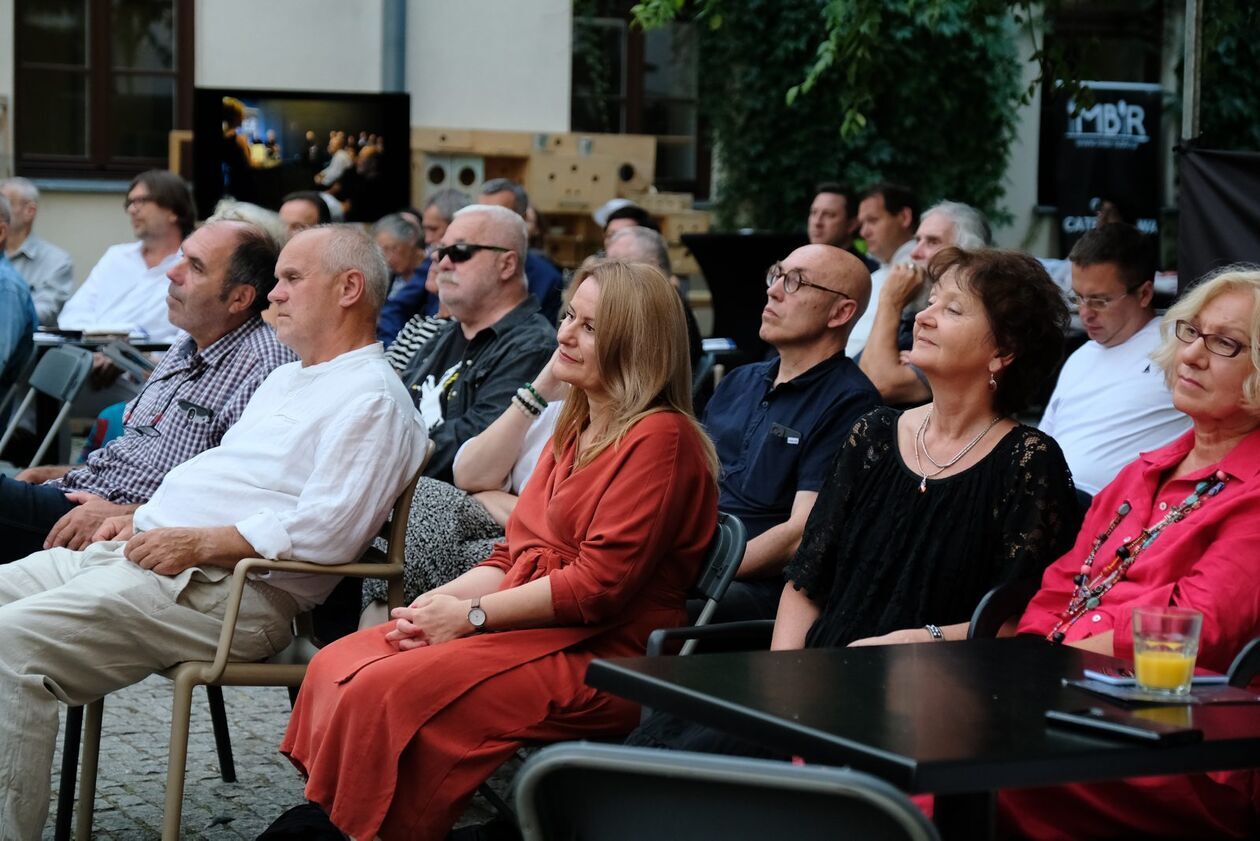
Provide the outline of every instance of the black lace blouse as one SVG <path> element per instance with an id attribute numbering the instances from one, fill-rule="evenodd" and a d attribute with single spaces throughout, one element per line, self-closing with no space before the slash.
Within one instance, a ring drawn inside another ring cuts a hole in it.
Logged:
<path id="1" fill-rule="evenodd" d="M 843 646 L 854 640 L 930 623 L 945 625 L 967 621 L 983 594 L 1000 583 L 1035 576 L 1072 546 L 1080 526 L 1081 514 L 1068 468 L 1057 442 L 1029 426 L 1015 426 L 979 463 L 958 474 L 928 482 L 926 494 L 919 491 L 920 477 L 903 462 L 897 443 L 898 411 L 882 408 L 864 415 L 853 427 L 814 506 L 797 553 L 785 573 L 790 582 L 822 606 L 822 613 L 807 635 L 807 647 Z"/>

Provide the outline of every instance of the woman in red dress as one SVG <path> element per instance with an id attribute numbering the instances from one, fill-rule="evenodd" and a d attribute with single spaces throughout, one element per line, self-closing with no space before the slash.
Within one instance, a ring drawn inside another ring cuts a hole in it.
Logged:
<path id="1" fill-rule="evenodd" d="M 621 735 L 637 724 L 637 706 L 584 685 L 585 668 L 592 658 L 641 654 L 651 630 L 685 623 L 685 595 L 698 576 L 716 524 L 716 460 L 712 446 L 692 417 L 686 328 L 681 301 L 661 273 L 642 264 L 603 263 L 578 276 L 559 329 L 555 374 L 572 386 L 554 434 L 506 527 L 506 537 L 483 564 L 393 613 L 396 621 L 351 635 L 323 649 L 311 663 L 281 749 L 307 777 L 306 797 L 323 808 L 337 828 L 357 839 L 443 839 L 478 786 L 524 742 Z M 525 386 L 515 399 L 522 412 L 538 410 L 539 399 Z"/>

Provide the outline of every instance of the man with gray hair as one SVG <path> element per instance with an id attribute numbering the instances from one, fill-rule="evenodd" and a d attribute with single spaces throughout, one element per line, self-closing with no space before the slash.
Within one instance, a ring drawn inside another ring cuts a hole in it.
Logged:
<path id="1" fill-rule="evenodd" d="M 879 390 L 884 400 L 892 405 L 917 405 L 931 399 L 931 392 L 925 378 L 918 369 L 902 360 L 901 354 L 912 346 L 914 316 L 925 307 L 929 291 L 926 284 L 926 267 L 933 257 L 944 248 L 952 246 L 970 250 L 990 246 L 991 230 L 985 215 L 976 208 L 955 201 L 943 201 L 929 208 L 922 216 L 915 235 L 915 245 L 909 260 L 892 266 L 879 293 L 878 305 L 869 337 L 859 361 L 861 368 Z"/>
<path id="2" fill-rule="evenodd" d="M 32 351 L 32 336 L 38 325 L 36 311 L 28 285 L 5 256 L 4 248 L 12 216 L 10 205 L 6 197 L 0 193 L 0 394 L 13 386 Z M 0 424 L 7 423 L 7 416 L 0 416 Z"/>
<path id="3" fill-rule="evenodd" d="M 351 227 L 325 226 L 297 233 L 281 252 L 271 293 L 278 336 L 301 360 L 278 367 L 259 388 L 222 443 L 170 470 L 150 500 L 131 515 L 106 520 L 85 552 L 57 549 L 39 552 L 0 569 L 0 757 L 0 825 L 6 838 L 38 838 L 46 817 L 59 704 L 84 705 L 184 660 L 214 658 L 234 566 L 245 557 L 292 558 L 323 564 L 347 563 L 360 555 L 419 466 L 427 443 L 420 419 L 374 337 L 377 312 L 386 292 L 387 272 L 380 252 L 368 236 Z M 267 658 L 290 642 L 292 616 L 322 602 L 337 582 L 336 577 L 276 572 L 247 582 L 230 654 L 234 660 L 252 661 Z"/>
<path id="4" fill-rule="evenodd" d="M 437 315 L 439 308 L 438 296 L 426 291 L 425 281 L 430 272 L 431 258 L 425 254 L 412 274 L 412 280 L 394 289 L 382 311 L 378 328 L 378 336 L 388 347 L 409 321 L 418 314 L 429 316 Z M 426 251 L 440 241 L 455 214 L 471 202 L 467 195 L 451 187 L 436 192 L 429 198 L 420 214 L 420 227 Z M 410 220 L 415 214 L 408 212 L 396 214 Z"/>
<path id="5" fill-rule="evenodd" d="M 540 252 L 527 250 L 524 263 L 524 272 L 527 279 L 529 292 L 539 301 L 541 313 L 552 325 L 557 324 L 564 282 L 560 269 Z M 510 179 L 498 178 L 484 182 L 478 202 L 488 205 L 497 205 L 515 211 L 523 220 L 529 205 L 529 198 L 523 187 Z"/>
<path id="6" fill-rule="evenodd" d="M 0 180 L 0 194 L 9 201 L 11 213 L 7 242 L 4 247 L 5 254 L 30 287 L 38 318 L 38 324 L 54 326 L 62 307 L 73 291 L 73 263 L 67 252 L 33 234 L 32 230 L 39 206 L 40 192 L 30 180 L 19 176 Z"/>
<path id="7" fill-rule="evenodd" d="M 702 354 L 702 338 L 698 324 L 686 298 L 681 291 L 678 279 L 673 275 L 667 243 L 659 232 L 643 226 L 632 226 L 614 231 L 608 238 L 605 253 L 609 259 L 625 262 L 641 262 L 658 267 L 680 293 L 687 322 L 689 350 L 693 371 Z"/>
<path id="8" fill-rule="evenodd" d="M 425 475 L 450 482 L 455 453 L 463 442 L 485 429 L 505 411 L 513 395 L 542 368 L 556 350 L 556 328 L 539 314 L 539 302 L 528 292 L 523 271 L 528 238 L 524 220 L 512 210 L 490 205 L 471 205 L 457 212 L 432 257 L 437 260 L 439 297 L 456 320 L 428 341 L 404 373 L 404 382 L 411 388 L 436 448 Z"/>

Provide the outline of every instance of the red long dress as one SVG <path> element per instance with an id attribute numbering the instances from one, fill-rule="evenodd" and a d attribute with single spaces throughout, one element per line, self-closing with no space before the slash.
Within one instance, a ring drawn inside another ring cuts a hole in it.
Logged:
<path id="1" fill-rule="evenodd" d="M 642 655 L 650 631 L 686 623 L 685 597 L 699 573 L 716 524 L 716 489 L 693 426 L 680 414 L 659 411 L 637 422 L 619 443 L 571 474 L 576 447 L 571 445 L 557 463 L 547 447 L 507 526 L 505 539 L 484 563 L 507 571 L 500 590 L 549 575 L 557 627 L 487 633 L 401 653 L 383 639 L 391 623 L 350 635 L 324 648 L 311 663 L 280 750 L 308 777 L 306 798 L 324 807 L 337 827 L 357 839 L 443 839 L 479 785 L 525 741 L 616 736 L 637 724 L 638 706 L 584 685 L 586 665 L 595 657 Z"/>

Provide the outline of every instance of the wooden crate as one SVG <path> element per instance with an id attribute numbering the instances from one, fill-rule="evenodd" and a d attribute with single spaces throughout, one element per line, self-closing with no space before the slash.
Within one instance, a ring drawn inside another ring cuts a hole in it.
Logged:
<path id="1" fill-rule="evenodd" d="M 681 243 L 683 234 L 706 233 L 710 230 L 711 222 L 710 213 L 703 211 L 687 211 L 685 212 L 668 214 L 660 217 L 661 233 L 668 243 L 673 244 Z"/>
<path id="2" fill-rule="evenodd" d="M 670 245 L 669 250 L 671 265 L 674 274 L 682 276 L 697 275 L 701 273 L 698 264 L 687 248 L 681 245 Z"/>
<path id="3" fill-rule="evenodd" d="M 530 162 L 524 184 L 535 207 L 543 213 L 565 213 L 592 212 L 616 196 L 616 162 L 613 158 L 591 155 L 587 156 L 560 154 L 534 156 Z"/>
<path id="4" fill-rule="evenodd" d="M 682 213 L 693 209 L 694 199 L 693 195 L 688 193 L 655 192 L 657 193 L 647 193 L 634 197 L 635 203 L 653 215 L 658 217 L 676 213 Z"/>
<path id="5" fill-rule="evenodd" d="M 567 133 L 537 136 L 535 148 L 540 150 L 539 154 L 547 154 L 609 157 L 617 160 L 616 171 L 617 196 L 635 196 L 650 189 L 654 175 L 656 152 L 656 140 L 653 136 L 641 135 L 589 133 Z"/>
<path id="6" fill-rule="evenodd" d="M 432 128 L 412 127 L 411 132 L 411 147 L 413 151 L 428 152 L 452 152 L 469 153 L 473 152 L 472 137 L 472 131 L 464 129 Z"/>

